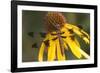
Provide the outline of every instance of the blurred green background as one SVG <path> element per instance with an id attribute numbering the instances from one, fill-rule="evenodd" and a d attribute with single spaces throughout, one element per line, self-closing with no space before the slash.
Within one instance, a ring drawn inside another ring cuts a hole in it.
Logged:
<path id="1" fill-rule="evenodd" d="M 35 11 L 23 10 L 22 13 L 22 62 L 27 62 L 38 61 L 38 56 L 39 48 L 32 48 L 32 44 L 37 43 L 38 43 L 39 47 L 41 43 L 41 42 L 43 39 L 43 37 L 42 39 L 39 33 L 43 31 L 43 32 L 45 31 L 44 24 L 44 16 L 45 16 L 47 12 L 43 11 Z M 75 13 L 67 12 L 63 13 L 63 12 L 61 13 L 65 16 L 68 23 L 72 24 L 77 26 L 80 25 L 84 28 L 82 29 L 85 30 L 89 35 L 90 33 L 90 14 L 86 13 Z M 77 36 L 76 36 L 81 45 L 81 48 L 86 52 L 89 54 L 90 54 L 90 45 L 86 45 L 82 39 L 81 39 Z M 68 60 L 71 60 L 78 59 L 70 52 L 65 51 L 66 56 L 67 54 Z M 31 37 L 27 34 L 30 32 L 34 32 L 34 37 Z M 44 56 L 44 60 L 46 60 L 46 53 Z"/>

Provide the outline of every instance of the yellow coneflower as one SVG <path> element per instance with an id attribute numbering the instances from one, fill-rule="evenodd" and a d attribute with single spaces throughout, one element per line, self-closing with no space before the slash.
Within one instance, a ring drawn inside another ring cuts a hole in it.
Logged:
<path id="1" fill-rule="evenodd" d="M 81 59 L 83 55 L 85 58 L 89 58 L 89 56 L 86 52 L 82 50 L 80 45 L 77 39 L 77 37 L 76 39 L 74 33 L 76 34 L 85 41 L 86 44 L 89 44 L 90 42 L 90 37 L 85 31 L 78 27 L 74 25 L 67 23 L 64 16 L 61 13 L 57 12 L 48 12 L 45 17 L 45 24 L 47 31 L 46 37 L 44 39 L 40 47 L 39 52 L 38 60 L 41 61 L 43 61 L 43 58 L 44 50 L 47 49 L 47 61 L 60 60 L 64 60 L 68 57 L 65 54 L 65 50 L 69 51 L 70 53 L 70 50 L 73 54 L 75 56 L 79 59 Z"/>

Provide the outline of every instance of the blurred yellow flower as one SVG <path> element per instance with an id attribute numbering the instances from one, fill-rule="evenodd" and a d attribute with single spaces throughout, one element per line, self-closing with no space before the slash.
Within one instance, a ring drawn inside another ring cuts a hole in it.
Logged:
<path id="1" fill-rule="evenodd" d="M 60 60 L 64 60 L 68 59 L 66 55 L 65 56 L 65 51 L 66 49 L 69 53 L 71 51 L 75 57 L 76 56 L 79 59 L 81 59 L 83 55 L 85 58 L 89 58 L 89 56 L 86 52 L 82 50 L 80 45 L 77 39 L 77 37 L 76 39 L 74 33 L 76 34 L 85 41 L 86 44 L 90 44 L 90 37 L 85 31 L 78 27 L 74 25 L 66 23 L 64 16 L 60 13 L 56 12 L 48 12 L 46 16 L 46 23 L 48 32 L 41 45 L 39 51 L 38 59 L 39 61 L 43 61 L 43 55 L 46 48 L 47 50 L 47 61 Z M 51 27 L 48 27 L 49 26 Z"/>

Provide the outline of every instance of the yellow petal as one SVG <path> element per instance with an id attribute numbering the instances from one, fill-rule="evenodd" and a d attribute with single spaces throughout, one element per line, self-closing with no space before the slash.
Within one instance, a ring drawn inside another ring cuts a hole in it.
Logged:
<path id="1" fill-rule="evenodd" d="M 90 57 L 88 54 L 81 49 L 80 50 L 81 54 L 86 58 L 89 59 Z"/>
<path id="2" fill-rule="evenodd" d="M 56 32 L 51 32 L 48 37 L 50 41 L 51 40 L 55 38 L 56 37 L 58 36 L 56 35 L 50 35 L 52 34 L 56 34 Z"/>
<path id="3" fill-rule="evenodd" d="M 77 39 L 75 37 L 75 41 L 76 43 L 80 48 L 80 45 Z"/>
<path id="4" fill-rule="evenodd" d="M 86 32 L 74 25 L 70 24 L 65 24 L 65 26 L 64 27 L 68 29 L 70 29 L 74 30 L 72 31 L 77 34 L 77 36 L 78 34 L 80 38 L 81 37 L 88 45 L 90 43 L 89 39 L 90 37 Z M 86 36 L 81 36 L 84 35 Z M 73 28 L 71 28 L 71 27 L 72 27 Z"/>
<path id="5" fill-rule="evenodd" d="M 80 31 L 73 28 L 73 30 L 77 35 L 81 36 L 82 34 Z"/>
<path id="6" fill-rule="evenodd" d="M 86 58 L 88 59 L 89 57 L 89 55 L 81 49 L 79 49 L 81 54 Z M 75 39 L 76 44 L 79 46 L 80 46 L 80 45 L 77 39 Z M 88 40 L 87 42 L 89 43 Z"/>
<path id="7" fill-rule="evenodd" d="M 50 34 L 48 33 L 47 32 L 46 36 L 43 41 L 45 41 L 49 39 Z"/>
<path id="8" fill-rule="evenodd" d="M 65 44 L 65 41 L 63 45 L 66 50 L 68 50 L 68 47 L 66 43 Z"/>
<path id="9" fill-rule="evenodd" d="M 88 45 L 90 42 L 85 36 L 83 39 Z"/>
<path id="10" fill-rule="evenodd" d="M 79 30 L 80 29 L 76 26 L 72 24 L 68 24 L 68 23 L 63 26 L 67 28 L 67 29 L 71 29 L 74 28 Z"/>
<path id="11" fill-rule="evenodd" d="M 57 45 L 57 56 L 58 60 L 65 60 L 65 54 L 62 55 L 60 45 L 58 38 L 56 41 Z"/>
<path id="12" fill-rule="evenodd" d="M 85 31 L 81 30 L 81 32 L 85 34 L 88 38 L 89 40 L 90 38 L 90 37 Z"/>
<path id="13" fill-rule="evenodd" d="M 39 50 L 39 54 L 38 59 L 39 61 L 43 61 L 43 56 L 45 45 L 46 44 L 42 43 L 40 49 Z"/>
<path id="14" fill-rule="evenodd" d="M 49 40 L 50 44 L 48 48 L 48 61 L 53 61 L 54 60 L 56 55 L 55 56 L 56 45 L 55 47 L 55 42 L 51 40 L 50 41 Z"/>
<path id="15" fill-rule="evenodd" d="M 74 41 L 76 40 L 73 40 L 69 37 L 66 38 L 68 39 L 65 39 L 66 42 L 70 48 L 72 52 L 77 58 L 81 58 L 82 56 L 80 50 L 80 46 L 78 46 L 76 42 Z"/>
<path id="16" fill-rule="evenodd" d="M 68 30 L 68 28 L 67 30 L 64 26 L 61 30 L 61 32 L 63 32 L 65 33 L 61 35 L 64 36 L 72 36 L 74 34 L 71 34 Z"/>
<path id="17" fill-rule="evenodd" d="M 69 25 L 71 24 L 66 24 L 68 23 L 64 24 L 64 27 L 68 29 L 72 29 L 73 27 Z"/>

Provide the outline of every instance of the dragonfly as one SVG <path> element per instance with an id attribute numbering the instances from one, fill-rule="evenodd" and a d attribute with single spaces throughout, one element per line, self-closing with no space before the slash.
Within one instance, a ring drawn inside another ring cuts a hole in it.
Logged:
<path id="1" fill-rule="evenodd" d="M 38 47 L 36 43 L 35 42 L 32 46 L 34 49 L 34 47 L 39 48 L 38 62 L 39 61 L 43 61 L 43 58 L 44 50 L 47 54 L 47 61 L 60 60 L 66 60 L 65 50 L 68 50 L 66 51 L 70 52 L 69 49 L 70 49 L 72 53 L 76 58 L 81 59 L 83 55 L 85 58 L 89 58 L 90 57 L 86 52 L 82 50 L 80 44 L 77 39 L 76 40 L 75 34 L 77 35 L 84 40 L 86 44 L 90 44 L 90 38 L 89 34 L 82 29 L 82 26 L 78 25 L 76 26 L 72 24 L 66 23 L 64 16 L 61 13 L 57 12 L 50 12 L 48 13 L 47 13 L 46 17 L 46 21 L 47 29 L 49 32 L 42 33 L 42 31 L 40 34 L 42 38 L 43 36 L 43 39 L 40 45 Z M 32 32 L 27 35 L 33 36 L 32 33 Z"/>

